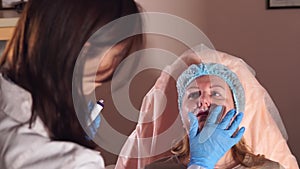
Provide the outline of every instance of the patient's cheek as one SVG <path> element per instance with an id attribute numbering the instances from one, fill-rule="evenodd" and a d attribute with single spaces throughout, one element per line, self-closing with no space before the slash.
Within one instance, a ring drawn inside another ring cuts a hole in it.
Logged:
<path id="1" fill-rule="evenodd" d="M 194 112 L 196 110 L 197 106 L 198 105 L 194 102 L 189 100 L 185 100 L 182 105 L 182 111 L 186 112 L 186 113 L 190 112 Z"/>
<path id="2" fill-rule="evenodd" d="M 197 106 L 198 105 L 193 102 L 193 101 L 186 99 L 186 97 L 184 97 L 183 100 L 181 108 L 181 111 L 182 115 L 181 113 L 182 119 L 184 124 L 183 124 L 184 126 L 187 130 L 188 131 L 190 127 L 190 120 L 188 116 L 188 114 L 189 112 L 194 113 L 195 109 L 196 111 Z"/>
<path id="3" fill-rule="evenodd" d="M 184 124 L 183 124 L 186 129 L 189 130 L 190 124 L 190 120 L 188 116 L 188 112 L 191 112 L 189 111 L 188 111 L 184 109 L 183 108 L 182 114 L 183 115 L 181 115 L 183 119 L 182 119 Z"/>

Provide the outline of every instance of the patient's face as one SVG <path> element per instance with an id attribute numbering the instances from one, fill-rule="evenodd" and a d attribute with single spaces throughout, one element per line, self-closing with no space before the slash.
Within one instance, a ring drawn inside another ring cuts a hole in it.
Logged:
<path id="1" fill-rule="evenodd" d="M 210 76 L 206 75 L 208 76 L 203 76 L 199 77 L 192 82 L 187 88 L 184 95 L 182 103 L 182 114 L 184 122 L 188 131 L 189 127 L 189 123 L 188 112 L 194 113 L 197 117 L 199 125 L 199 129 L 201 130 L 207 118 L 210 109 L 215 105 L 223 105 L 224 109 L 222 116 L 224 118 L 225 113 L 234 108 L 234 103 L 232 94 L 230 89 L 226 82 L 220 78 L 216 76 Z"/>

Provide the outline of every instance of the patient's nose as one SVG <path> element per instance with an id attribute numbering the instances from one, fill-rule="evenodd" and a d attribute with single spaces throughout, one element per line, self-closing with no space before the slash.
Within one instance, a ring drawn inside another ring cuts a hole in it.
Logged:
<path id="1" fill-rule="evenodd" d="M 207 110 L 211 104 L 211 100 L 210 96 L 206 93 L 202 93 L 199 98 L 198 102 L 198 106 L 200 109 L 201 110 Z"/>

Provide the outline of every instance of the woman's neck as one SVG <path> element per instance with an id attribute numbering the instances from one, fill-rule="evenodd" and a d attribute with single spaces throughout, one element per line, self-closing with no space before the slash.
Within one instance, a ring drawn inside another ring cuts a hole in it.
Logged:
<path id="1" fill-rule="evenodd" d="M 232 153 L 232 151 L 228 151 L 218 162 L 215 167 L 216 168 L 222 168 L 222 169 L 227 168 L 229 168 L 227 169 L 232 168 L 238 165 L 239 163 L 235 160 L 234 159 Z M 186 166 L 188 166 L 188 164 L 190 160 L 190 156 L 185 156 L 187 157 L 183 157 L 179 158 L 181 157 L 178 158 L 181 163 Z"/>
<path id="2" fill-rule="evenodd" d="M 216 168 L 223 168 L 221 169 L 228 168 L 232 168 L 238 165 L 238 163 L 235 159 L 234 161 L 233 154 L 233 153 L 230 149 L 218 162 L 215 167 Z"/>

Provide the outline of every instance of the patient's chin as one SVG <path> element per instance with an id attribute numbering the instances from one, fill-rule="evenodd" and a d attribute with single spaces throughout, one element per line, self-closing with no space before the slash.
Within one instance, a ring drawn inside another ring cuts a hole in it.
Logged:
<path id="1" fill-rule="evenodd" d="M 199 127 L 200 132 L 203 128 L 205 123 L 205 121 L 201 121 L 198 123 Z"/>

